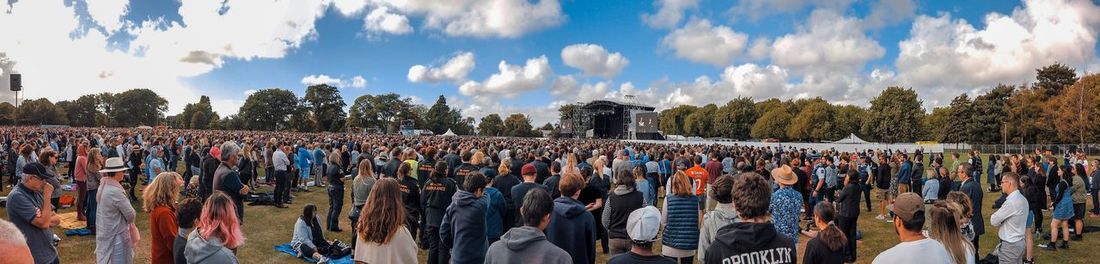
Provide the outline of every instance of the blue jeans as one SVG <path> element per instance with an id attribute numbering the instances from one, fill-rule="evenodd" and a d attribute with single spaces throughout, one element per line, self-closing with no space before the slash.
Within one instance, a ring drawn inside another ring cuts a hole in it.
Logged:
<path id="1" fill-rule="evenodd" d="M 96 197 L 98 189 L 87 190 L 86 194 L 84 207 L 85 211 L 85 215 L 87 216 L 87 228 L 95 232 L 96 219 L 97 205 Z"/>

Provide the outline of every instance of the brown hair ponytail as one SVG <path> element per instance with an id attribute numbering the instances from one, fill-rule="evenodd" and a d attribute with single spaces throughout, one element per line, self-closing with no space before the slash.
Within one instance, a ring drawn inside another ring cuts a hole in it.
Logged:
<path id="1" fill-rule="evenodd" d="M 818 203 L 814 208 L 814 213 L 817 218 L 824 222 L 828 223 L 828 225 L 818 233 L 817 237 L 823 241 L 828 249 L 832 251 L 836 251 L 845 247 L 848 241 L 846 236 L 834 222 L 836 218 L 836 211 L 831 202 L 825 201 Z"/>

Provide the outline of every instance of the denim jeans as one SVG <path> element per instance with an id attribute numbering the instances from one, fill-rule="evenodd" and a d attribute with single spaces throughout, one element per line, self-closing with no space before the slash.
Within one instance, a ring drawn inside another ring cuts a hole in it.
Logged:
<path id="1" fill-rule="evenodd" d="M 340 215 L 344 200 L 344 194 L 345 190 L 343 185 L 331 185 L 328 187 L 329 203 L 330 208 L 328 212 L 327 225 L 328 230 L 335 230 L 339 228 L 339 215 Z"/>

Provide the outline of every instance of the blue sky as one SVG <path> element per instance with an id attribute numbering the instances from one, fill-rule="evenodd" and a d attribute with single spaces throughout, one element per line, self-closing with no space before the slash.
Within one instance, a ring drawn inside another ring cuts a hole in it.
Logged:
<path id="1" fill-rule="evenodd" d="M 1069 64 L 1083 74 L 1100 70 L 1097 57 L 1100 7 L 1093 1 L 916 1 L 912 0 L 738 1 L 686 0 L 627 1 L 521 0 L 392 1 L 381 0 L 249 1 L 101 0 L 20 1 L 0 6 L 0 33 L 10 37 L 0 40 L 0 79 L 12 72 L 23 73 L 27 97 L 66 101 L 86 93 L 148 87 L 168 98 L 172 115 L 201 95 L 211 96 L 220 115 L 234 114 L 250 90 L 284 88 L 302 95 L 307 84 L 322 82 L 338 85 L 348 105 L 359 95 L 395 92 L 430 104 L 441 93 L 465 114 L 477 117 L 490 113 L 526 113 L 539 122 L 553 121 L 557 104 L 597 99 L 632 100 L 662 108 L 683 104 L 721 103 L 741 95 L 756 99 L 822 97 L 837 103 L 863 105 L 885 87 L 895 85 L 917 88 L 926 107 L 942 106 L 959 93 L 979 93 L 997 83 L 1024 83 L 1033 81 L 1034 68 L 1056 62 Z M 416 64 L 426 73 L 414 78 L 410 73 Z"/>

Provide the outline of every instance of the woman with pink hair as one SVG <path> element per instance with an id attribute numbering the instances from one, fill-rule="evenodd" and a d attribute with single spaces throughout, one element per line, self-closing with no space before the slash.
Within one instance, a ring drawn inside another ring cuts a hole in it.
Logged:
<path id="1" fill-rule="evenodd" d="M 228 195 L 219 191 L 211 195 L 204 205 L 194 231 L 189 234 L 186 248 L 184 254 L 188 263 L 239 263 L 233 250 L 244 244 L 245 239 L 238 220 L 234 203 Z"/>

